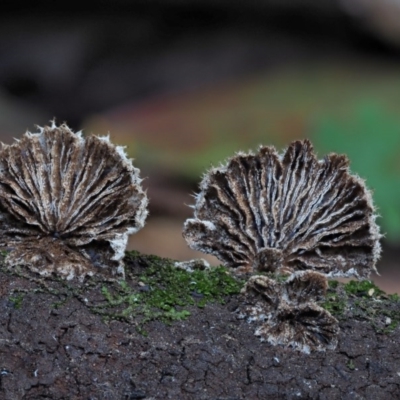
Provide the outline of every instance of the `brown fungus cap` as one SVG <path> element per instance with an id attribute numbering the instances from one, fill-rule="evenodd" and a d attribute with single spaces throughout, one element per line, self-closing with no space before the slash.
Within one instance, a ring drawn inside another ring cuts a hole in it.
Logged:
<path id="1" fill-rule="evenodd" d="M 127 158 L 122 147 L 114 146 L 107 137 L 90 136 L 85 138 L 79 133 L 74 133 L 65 124 L 58 127 L 54 124 L 40 129 L 38 133 L 27 133 L 13 145 L 2 145 L 0 152 L 0 245 L 10 251 L 6 259 L 7 266 L 24 265 L 31 270 L 45 276 L 54 273 L 64 278 L 83 280 L 86 275 L 102 274 L 106 276 L 123 275 L 124 271 L 122 261 L 127 242 L 128 235 L 136 232 L 143 227 L 147 213 L 147 197 L 140 185 L 139 170 L 133 167 L 131 160 Z"/>
<path id="2" fill-rule="evenodd" d="M 194 218 L 186 220 L 182 234 L 191 248 L 215 255 L 226 265 L 239 271 L 253 273 L 257 271 L 290 272 L 298 270 L 315 270 L 330 276 L 353 276 L 361 278 L 368 277 L 374 269 L 380 254 L 380 235 L 370 191 L 366 187 L 363 180 L 349 172 L 349 161 L 345 155 L 330 154 L 320 161 L 316 158 L 309 140 L 293 142 L 281 156 L 273 147 L 261 147 L 256 154 L 239 153 L 228 161 L 227 165 L 211 169 L 203 178 L 194 208 Z"/>
<path id="3" fill-rule="evenodd" d="M 241 317 L 258 325 L 254 335 L 274 345 L 281 345 L 305 352 L 330 350 L 336 348 L 339 329 L 338 322 L 331 314 L 315 302 L 324 298 L 327 288 L 327 281 L 324 275 L 313 271 L 298 271 L 291 275 L 286 282 L 280 283 L 265 276 L 252 276 L 246 284 L 242 291 L 243 300 L 240 307 Z"/>

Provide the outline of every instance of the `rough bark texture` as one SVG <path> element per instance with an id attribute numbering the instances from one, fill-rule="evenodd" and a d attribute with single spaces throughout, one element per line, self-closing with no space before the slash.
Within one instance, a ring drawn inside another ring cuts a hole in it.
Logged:
<path id="1" fill-rule="evenodd" d="M 70 400 L 87 399 L 212 399 L 216 400 L 253 399 L 400 399 L 400 376 L 399 327 L 387 334 L 377 333 L 376 321 L 366 320 L 364 310 L 357 307 L 361 300 L 355 296 L 348 299 L 352 303 L 340 320 L 339 343 L 335 351 L 315 352 L 309 355 L 261 342 L 254 335 L 254 326 L 237 318 L 238 296 L 233 296 L 224 304 L 208 304 L 204 308 L 190 307 L 191 316 L 186 320 L 167 325 L 159 321 L 150 322 L 146 325 L 147 337 L 139 333 L 133 324 L 126 321 L 103 322 L 103 317 L 94 313 L 85 305 L 101 299 L 96 288 L 106 284 L 100 282 L 91 284 L 79 295 L 60 295 L 63 282 L 48 280 L 43 285 L 24 277 L 12 275 L 0 268 L 0 398 L 5 400 L 32 399 Z M 146 265 L 134 259 L 126 264 L 128 283 L 132 284 Z M 387 311 L 399 313 L 400 303 L 386 299 Z M 16 300 L 16 289 L 26 289 L 23 299 Z M 63 302 L 55 307 L 58 300 Z"/>

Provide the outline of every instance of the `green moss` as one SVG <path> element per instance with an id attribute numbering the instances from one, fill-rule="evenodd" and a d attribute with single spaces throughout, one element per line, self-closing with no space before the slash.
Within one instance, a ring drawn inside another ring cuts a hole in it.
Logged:
<path id="1" fill-rule="evenodd" d="M 15 309 L 19 309 L 22 307 L 22 303 L 24 298 L 24 294 L 23 293 L 19 293 L 14 296 L 11 296 L 9 299 L 9 300 L 13 305 Z"/>
<path id="2" fill-rule="evenodd" d="M 384 294 L 384 292 L 372 282 L 367 280 L 362 281 L 351 281 L 344 285 L 344 288 L 347 294 L 352 294 L 359 297 L 365 297 L 378 296 Z"/>
<path id="3" fill-rule="evenodd" d="M 396 294 L 392 295 L 388 295 L 371 281 L 351 281 L 345 284 L 342 284 L 336 281 L 330 281 L 328 290 L 325 299 L 320 305 L 323 307 L 338 319 L 352 319 L 365 320 L 369 321 L 377 333 L 388 334 L 392 333 L 400 324 L 400 297 Z"/>
<path id="4" fill-rule="evenodd" d="M 336 289 L 338 287 L 339 283 L 338 281 L 334 280 L 329 280 L 328 282 L 330 290 L 331 289 Z"/>
<path id="5" fill-rule="evenodd" d="M 87 278 L 83 283 L 69 282 L 55 276 L 47 278 L 38 276 L 23 268 L 16 266 L 12 270 L 5 268 L 4 264 L 0 264 L 0 269 L 7 274 L 30 281 L 27 288 L 15 290 L 10 299 L 16 309 L 22 307 L 22 301 L 25 295 L 36 293 L 45 293 L 55 296 L 56 300 L 53 304 L 53 308 L 60 308 L 73 298 L 78 299 L 92 312 L 102 316 L 106 321 L 115 320 L 123 320 L 135 324 L 142 333 L 144 324 L 153 320 L 159 320 L 169 324 L 173 321 L 186 319 L 190 314 L 189 306 L 203 307 L 207 304 L 216 302 L 223 303 L 227 296 L 238 294 L 243 286 L 243 282 L 231 276 L 225 267 L 219 267 L 208 269 L 195 269 L 192 273 L 176 267 L 174 261 L 153 255 L 143 255 L 136 251 L 126 252 L 125 262 L 126 266 L 126 280 L 117 281 L 96 277 Z"/>
<path id="6" fill-rule="evenodd" d="M 352 359 L 350 359 L 346 365 L 350 370 L 355 370 L 355 365 Z"/>
<path id="7" fill-rule="evenodd" d="M 329 281 L 329 285 L 325 298 L 326 299 L 322 302 L 321 306 L 331 313 L 333 316 L 337 317 L 342 316 L 346 308 L 347 304 L 347 297 L 342 294 L 337 290 L 339 285 L 338 281 L 333 280 Z"/>
<path id="8" fill-rule="evenodd" d="M 0 250 L 0 257 L 5 258 L 7 256 L 8 252 L 9 251 L 4 250 Z"/>
<path id="9" fill-rule="evenodd" d="M 138 278 L 137 287 L 126 281 L 119 282 L 118 286 L 111 287 L 103 286 L 101 291 L 109 306 L 98 308 L 94 311 L 104 314 L 108 318 L 124 319 L 136 322 L 141 330 L 145 323 L 151 320 L 160 320 L 166 323 L 187 318 L 191 314 L 187 307 L 193 305 L 203 307 L 208 303 L 216 302 L 224 303 L 226 296 L 238 294 L 243 284 L 228 273 L 226 268 L 218 267 L 207 270 L 196 270 L 191 273 L 175 267 L 172 262 L 153 256 L 142 256 L 130 253 L 127 257 L 140 257 L 148 266 Z M 115 310 L 110 314 L 110 308 Z"/>
<path id="10" fill-rule="evenodd" d="M 388 296 L 391 301 L 395 302 L 399 302 L 400 300 L 400 296 L 396 293 L 394 294 L 389 294 Z"/>
<path id="11" fill-rule="evenodd" d="M 208 270 L 196 270 L 191 273 L 168 265 L 161 268 L 154 266 L 146 269 L 140 280 L 149 286 L 148 299 L 154 306 L 159 306 L 165 302 L 169 302 L 180 305 L 190 304 L 194 304 L 194 298 L 198 299 L 196 303 L 201 307 L 211 301 L 216 301 L 223 302 L 226 295 L 238 294 L 242 286 L 241 282 L 232 277 L 224 267 L 218 267 Z"/>
<path id="12" fill-rule="evenodd" d="M 244 283 L 232 277 L 224 267 L 218 267 L 207 270 L 196 269 L 191 273 L 185 270 L 175 267 L 173 260 L 165 259 L 152 255 L 143 255 L 136 251 L 126 252 L 126 271 L 127 279 L 114 284 L 107 283 L 102 285 L 101 290 L 105 303 L 97 304 L 90 309 L 94 312 L 100 314 L 107 320 L 120 319 L 132 322 L 137 326 L 138 330 L 144 333 L 143 327 L 148 321 L 159 320 L 168 324 L 174 321 L 186 319 L 190 314 L 188 307 L 192 306 L 203 307 L 208 303 L 218 302 L 223 304 L 227 296 L 238 294 Z M 131 269 L 130 266 L 137 266 Z"/>
<path id="13" fill-rule="evenodd" d="M 332 315 L 337 317 L 342 315 L 346 307 L 346 303 L 343 299 L 339 299 L 338 295 L 332 294 L 328 294 L 325 301 L 322 303 L 322 307 L 329 311 Z"/>
<path id="14" fill-rule="evenodd" d="M 92 312 L 102 316 L 105 321 L 122 320 L 134 324 L 143 334 L 146 322 L 157 320 L 168 324 L 188 318 L 193 307 L 204 307 L 212 302 L 224 303 L 229 296 L 238 295 L 245 282 L 234 278 L 224 266 L 208 269 L 195 269 L 192 273 L 176 267 L 173 260 L 165 259 L 152 255 L 143 255 L 136 251 L 126 252 L 126 280 L 117 281 L 96 277 L 86 279 L 83 284 L 75 284 L 53 276 L 48 278 L 41 277 L 17 266 L 10 271 L 0 261 L 0 270 L 19 279 L 23 278 L 23 288 L 15 289 L 9 298 L 16 309 L 22 308 L 24 297 L 36 293 L 45 293 L 54 296 L 53 308 L 64 307 L 71 299 L 77 299 Z M 377 333 L 388 334 L 393 332 L 400 324 L 400 298 L 397 294 L 387 295 L 373 283 L 369 281 L 354 281 L 344 284 L 331 280 L 326 296 L 321 305 L 339 320 L 357 319 L 369 321 Z M 272 278 L 280 281 L 288 278 L 285 276 L 266 274 Z"/>

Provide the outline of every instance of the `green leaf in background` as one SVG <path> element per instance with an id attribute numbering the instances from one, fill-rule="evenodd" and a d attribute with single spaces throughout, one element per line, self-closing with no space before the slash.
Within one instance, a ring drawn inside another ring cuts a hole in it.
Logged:
<path id="1" fill-rule="evenodd" d="M 352 172 L 365 179 L 368 187 L 373 190 L 373 197 L 381 217 L 378 222 L 389 241 L 393 242 L 400 239 L 400 116 L 390 112 L 378 102 L 370 101 L 364 101 L 359 105 L 348 111 L 346 117 L 333 117 L 327 116 L 318 118 L 312 135 L 315 146 L 322 155 L 328 152 L 346 153 L 351 161 L 350 167 Z"/>
<path id="2" fill-rule="evenodd" d="M 212 165 L 216 166 L 238 151 L 256 150 L 259 144 L 274 145 L 281 152 L 292 140 L 310 137 L 321 157 L 330 152 L 346 153 L 350 157 L 352 171 L 367 180 L 367 186 L 374 190 L 374 199 L 382 218 L 377 219 L 389 241 L 400 240 L 400 71 L 397 65 L 380 62 L 367 64 L 336 60 L 323 63 L 312 63 L 274 70 L 205 88 L 147 100 L 140 104 L 129 104 L 88 119 L 85 131 L 105 134 L 110 131 L 113 142 L 128 146 L 128 152 L 142 170 L 151 171 L 149 182 L 161 171 L 167 176 L 172 176 L 194 182 Z"/>
<path id="3" fill-rule="evenodd" d="M 259 144 L 274 145 L 281 151 L 293 140 L 309 137 L 313 127 L 313 121 L 322 116 L 330 116 L 334 119 L 343 117 L 352 119 L 354 106 L 367 99 L 375 99 L 386 111 L 397 113 L 400 102 L 400 72 L 398 66 L 385 63 L 371 63 L 331 60 L 323 63 L 311 63 L 270 70 L 231 81 L 227 81 L 190 91 L 173 93 L 164 96 L 147 99 L 140 103 L 127 104 L 90 117 L 84 125 L 86 133 L 106 134 L 111 131 L 112 142 L 128 146 L 127 151 L 141 169 L 169 172 L 173 175 L 197 182 L 200 175 L 212 165 L 218 165 L 239 150 L 246 151 L 257 148 Z M 372 136 L 380 133 L 379 119 L 386 123 L 384 116 L 379 117 L 371 131 Z M 333 150 L 327 146 L 323 149 L 328 152 Z"/>

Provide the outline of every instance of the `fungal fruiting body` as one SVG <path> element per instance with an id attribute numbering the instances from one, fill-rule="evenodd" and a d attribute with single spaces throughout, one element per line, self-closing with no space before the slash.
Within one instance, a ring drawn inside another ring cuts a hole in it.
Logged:
<path id="1" fill-rule="evenodd" d="M 211 169 L 203 178 L 194 208 L 194 218 L 185 221 L 183 234 L 190 248 L 215 255 L 227 266 L 234 268 L 239 272 L 269 271 L 274 272 L 292 272 L 300 270 L 314 270 L 330 276 L 355 276 L 361 278 L 368 277 L 374 268 L 380 253 L 380 235 L 371 195 L 363 180 L 349 172 L 349 161 L 345 155 L 330 154 L 321 160 L 317 159 L 308 140 L 293 142 L 283 154 L 279 155 L 274 147 L 260 147 L 256 154 L 239 153 L 228 161 L 227 165 Z"/>
<path id="2" fill-rule="evenodd" d="M 90 136 L 85 138 L 80 133 L 74 133 L 64 124 L 58 127 L 53 123 L 51 127 L 40 128 L 38 133 L 27 133 L 13 145 L 2 145 L 0 152 L 0 245 L 9 250 L 6 260 L 7 266 L 25 265 L 31 270 L 45 276 L 54 273 L 66 279 L 77 278 L 81 280 L 85 277 L 99 273 L 107 276 L 120 275 L 124 273 L 122 260 L 129 235 L 143 227 L 147 214 L 147 197 L 140 184 L 139 171 L 126 156 L 122 147 L 112 145 L 107 137 Z"/>
<path id="3" fill-rule="evenodd" d="M 252 276 L 242 290 L 243 301 L 240 309 L 241 317 L 258 325 L 254 335 L 274 345 L 281 345 L 294 348 L 307 353 L 312 351 L 333 350 L 337 344 L 337 337 L 339 330 L 338 321 L 326 310 L 315 302 L 324 298 L 327 288 L 327 281 L 324 275 L 313 271 L 299 271 L 294 273 L 284 282 L 280 283 L 265 276 Z"/>

